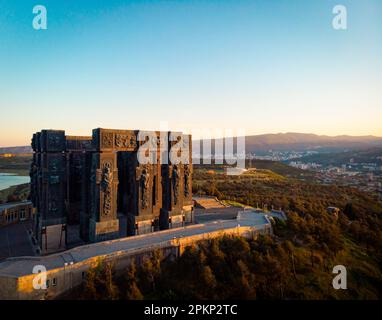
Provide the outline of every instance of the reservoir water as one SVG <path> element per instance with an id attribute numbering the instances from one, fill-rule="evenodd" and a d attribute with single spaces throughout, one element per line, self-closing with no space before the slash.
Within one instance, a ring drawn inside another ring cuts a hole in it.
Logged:
<path id="1" fill-rule="evenodd" d="M 31 182 L 29 176 L 20 176 L 12 174 L 6 173 L 0 173 L 0 190 L 6 189 L 7 188 L 11 186 L 27 183 Z"/>

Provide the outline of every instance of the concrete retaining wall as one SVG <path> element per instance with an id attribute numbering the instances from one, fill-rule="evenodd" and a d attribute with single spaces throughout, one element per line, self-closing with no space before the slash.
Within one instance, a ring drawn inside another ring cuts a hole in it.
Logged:
<path id="1" fill-rule="evenodd" d="M 30 274 L 17 277 L 8 275 L 0 275 L 0 299 L 9 300 L 51 299 L 56 297 L 81 284 L 85 277 L 86 271 L 93 266 L 97 265 L 101 261 L 112 261 L 117 271 L 123 271 L 131 263 L 134 258 L 138 263 L 145 257 L 149 257 L 154 250 L 159 249 L 163 252 L 163 257 L 178 256 L 183 253 L 186 247 L 204 240 L 215 238 L 225 235 L 240 235 L 246 237 L 255 237 L 260 233 L 271 234 L 272 231 L 270 226 L 260 230 L 254 227 L 238 227 L 220 230 L 213 232 L 179 238 L 154 244 L 150 246 L 139 249 L 132 249 L 114 252 L 110 254 L 106 255 L 95 256 L 89 259 L 47 271 L 47 279 L 50 286 L 46 289 L 33 289 L 33 280 L 37 274 Z"/>

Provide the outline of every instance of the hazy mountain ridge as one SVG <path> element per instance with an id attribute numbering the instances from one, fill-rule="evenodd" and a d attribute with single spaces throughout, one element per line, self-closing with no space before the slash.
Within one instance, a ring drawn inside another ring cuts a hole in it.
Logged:
<path id="1" fill-rule="evenodd" d="M 332 136 L 311 134 L 299 133 L 279 133 L 275 134 L 267 134 L 247 136 L 245 137 L 246 151 L 248 153 L 270 151 L 268 150 L 279 151 L 285 151 L 289 150 L 298 151 L 310 150 L 333 151 L 343 151 L 349 149 L 357 149 L 378 146 L 382 146 L 382 137 L 378 137 L 370 135 L 366 136 L 352 136 L 346 135 Z M 221 142 L 222 138 L 216 139 L 216 141 Z M 212 149 L 214 150 L 213 142 L 212 144 Z"/>
<path id="2" fill-rule="evenodd" d="M 366 147 L 382 146 L 382 137 L 372 136 L 373 135 L 361 136 L 356 136 L 342 135 L 334 136 L 299 133 L 287 132 L 289 133 L 264 134 L 247 136 L 245 137 L 246 145 L 246 152 L 255 152 L 273 150 L 275 151 L 292 150 L 298 151 L 303 150 L 328 149 L 328 151 L 340 151 L 346 149 L 356 149 Z M 31 146 L 18 146 L 16 147 L 0 147 L 0 154 L 10 153 L 14 154 L 33 153 Z M 215 141 L 222 141 L 221 137 Z M 211 144 L 214 151 L 214 143 Z"/>
<path id="3" fill-rule="evenodd" d="M 32 153 L 33 151 L 31 147 L 32 146 L 18 146 L 14 147 L 0 147 L 0 154 L 21 154 Z"/>
<path id="4" fill-rule="evenodd" d="M 297 143 L 308 142 L 329 141 L 350 141 L 354 142 L 365 141 L 382 141 L 382 137 L 378 137 L 370 135 L 364 136 L 359 136 L 339 135 L 337 136 L 319 135 L 307 133 L 297 133 L 289 132 L 287 133 L 267 134 L 247 136 L 247 140 L 255 139 L 259 141 L 271 143 Z"/>

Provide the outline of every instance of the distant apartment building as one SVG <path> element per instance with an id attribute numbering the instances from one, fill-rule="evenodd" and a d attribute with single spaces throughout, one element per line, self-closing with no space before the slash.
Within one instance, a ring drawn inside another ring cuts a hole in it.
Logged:
<path id="1" fill-rule="evenodd" d="M 0 205 L 0 227 L 32 219 L 33 215 L 33 206 L 31 201 L 21 201 L 23 202 L 6 203 Z"/>

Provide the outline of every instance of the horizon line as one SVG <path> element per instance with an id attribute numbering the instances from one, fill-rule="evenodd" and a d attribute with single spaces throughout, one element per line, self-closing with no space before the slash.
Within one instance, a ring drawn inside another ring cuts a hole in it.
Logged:
<path id="1" fill-rule="evenodd" d="M 213 140 L 218 139 L 235 138 L 244 137 L 252 137 L 270 135 L 283 135 L 292 134 L 307 135 L 311 135 L 319 137 L 338 138 L 342 137 L 357 138 L 367 138 L 382 139 L 382 136 L 378 136 L 370 134 L 366 135 L 353 135 L 345 134 L 333 135 L 321 134 L 301 132 L 293 132 L 289 131 L 287 132 L 268 133 L 254 134 L 250 134 L 243 136 L 237 135 L 239 136 L 222 136 L 210 138 L 192 139 L 193 140 L 205 140 L 209 139 Z M 0 148 L 17 148 L 28 147 L 32 145 L 30 144 L 27 144 L 23 145 L 6 145 L 0 146 Z M 144 131 L 161 131 L 159 130 L 141 130 Z M 179 130 L 175 130 L 172 132 L 176 132 Z M 169 133 L 172 130 L 168 130 Z M 107 129 L 111 129 L 109 128 L 104 128 Z M 72 136 L 70 135 L 65 135 L 68 136 Z M 115 130 L 119 130 L 121 129 L 117 129 Z M 128 130 L 130 129 L 125 129 Z"/>

